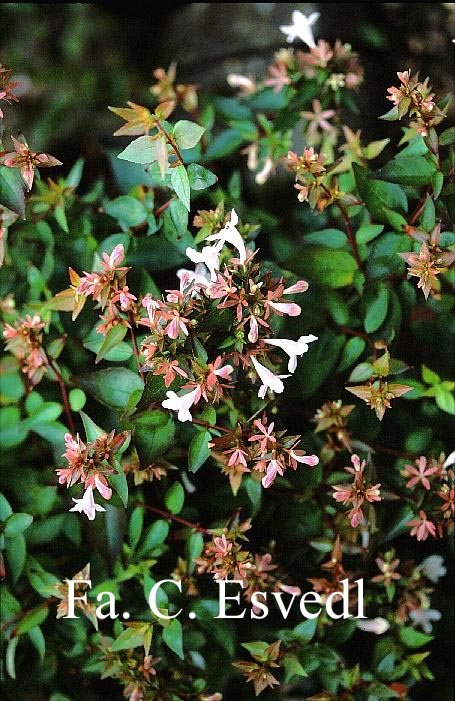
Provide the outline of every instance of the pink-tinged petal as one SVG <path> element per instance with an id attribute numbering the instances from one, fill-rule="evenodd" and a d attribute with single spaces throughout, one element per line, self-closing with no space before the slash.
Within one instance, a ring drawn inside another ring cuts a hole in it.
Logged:
<path id="1" fill-rule="evenodd" d="M 289 287 L 284 290 L 283 294 L 287 295 L 292 294 L 302 293 L 306 291 L 307 290 L 309 286 L 307 282 L 303 280 L 302 280 Z"/>
<path id="2" fill-rule="evenodd" d="M 107 484 L 105 478 L 101 478 L 97 475 L 95 478 L 95 485 L 100 494 L 107 500 L 111 499 L 112 495 L 112 490 Z"/>
<path id="3" fill-rule="evenodd" d="M 276 311 L 280 313 L 286 314 L 292 317 L 300 315 L 301 310 L 300 306 L 294 303 L 282 303 L 269 301 L 269 306 L 273 308 Z"/>

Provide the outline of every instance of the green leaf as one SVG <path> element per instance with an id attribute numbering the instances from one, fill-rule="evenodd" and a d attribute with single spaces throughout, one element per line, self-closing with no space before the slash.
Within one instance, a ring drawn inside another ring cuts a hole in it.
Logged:
<path id="1" fill-rule="evenodd" d="M 197 472 L 206 461 L 210 455 L 210 449 L 207 445 L 211 439 L 211 435 L 209 431 L 203 430 L 202 431 L 198 431 L 191 441 L 188 454 L 188 463 L 190 471 L 194 473 Z"/>
<path id="2" fill-rule="evenodd" d="M 317 623 L 317 619 L 307 619 L 307 620 L 299 624 L 293 629 L 293 633 L 301 640 L 307 642 L 311 640 L 314 636 L 316 631 Z"/>
<path id="3" fill-rule="evenodd" d="M 194 571 L 196 566 L 194 560 L 200 556 L 202 552 L 204 545 L 204 540 L 201 532 L 197 531 L 191 533 L 188 539 L 186 549 L 186 557 L 188 565 L 188 574 L 191 575 Z"/>
<path id="4" fill-rule="evenodd" d="M 172 444 L 174 440 L 175 430 L 175 425 L 172 416 L 164 411 L 156 410 L 142 412 L 126 419 L 122 423 L 122 429 L 132 430 L 134 443 L 136 447 L 140 460 L 141 464 L 144 468 L 151 464 L 158 457 L 164 454 Z"/>
<path id="5" fill-rule="evenodd" d="M 381 282 L 378 282 L 367 289 L 363 301 L 365 310 L 364 323 L 365 332 L 369 334 L 377 331 L 386 318 L 389 298 L 389 291 L 387 285 Z"/>
<path id="6" fill-rule="evenodd" d="M 114 653 L 123 650 L 135 648 L 143 645 L 144 637 L 144 632 L 143 628 L 129 627 L 124 629 L 112 644 L 111 649 Z"/>
<path id="7" fill-rule="evenodd" d="M 11 573 L 14 583 L 18 580 L 25 566 L 26 554 L 26 544 L 24 536 L 20 533 L 13 538 L 8 538 L 6 541 L 6 550 L 8 562 Z"/>
<path id="8" fill-rule="evenodd" d="M 143 135 L 134 140 L 117 156 L 119 159 L 128 161 L 133 163 L 144 164 L 150 164 L 156 160 L 156 140 L 149 136 Z"/>
<path id="9" fill-rule="evenodd" d="M 375 178 L 402 185 L 418 186 L 430 184 L 433 174 L 436 170 L 436 165 L 428 160 L 423 156 L 398 156 L 392 160 L 374 174 Z"/>
<path id="10" fill-rule="evenodd" d="M 245 139 L 241 133 L 236 129 L 231 128 L 224 131 L 215 138 L 210 144 L 205 153 L 204 161 L 215 161 L 228 155 L 236 151 L 243 143 Z"/>
<path id="11" fill-rule="evenodd" d="M 197 145 L 206 129 L 196 123 L 186 120 L 180 120 L 174 125 L 173 135 L 179 148 L 183 150 L 190 149 Z"/>
<path id="12" fill-rule="evenodd" d="M 416 630 L 411 627 L 399 627 L 398 631 L 400 640 L 406 647 L 413 648 L 417 648 L 427 644 L 433 640 L 435 636 L 428 635 Z"/>
<path id="13" fill-rule="evenodd" d="M 361 244 L 365 244 L 369 242 L 374 239 L 382 233 L 384 226 L 382 225 L 370 224 L 366 224 L 368 225 L 363 225 L 357 230 L 356 235 L 356 239 L 357 243 Z"/>
<path id="14" fill-rule="evenodd" d="M 180 482 L 174 482 L 171 486 L 167 491 L 164 498 L 165 504 L 169 511 L 174 514 L 178 514 L 182 509 L 184 504 L 185 496 L 184 490 Z"/>
<path id="15" fill-rule="evenodd" d="M 74 378 L 74 382 L 84 390 L 90 394 L 101 403 L 107 406 L 117 409 L 124 409 L 128 403 L 129 398 L 132 392 L 143 388 L 143 383 L 139 375 L 126 368 L 121 367 L 117 368 L 110 368 L 86 374 Z"/>
<path id="16" fill-rule="evenodd" d="M 85 406 L 86 400 L 86 395 L 81 389 L 77 388 L 72 388 L 69 393 L 69 401 L 71 409 L 75 412 L 79 412 Z"/>
<path id="17" fill-rule="evenodd" d="M 105 336 L 96 356 L 95 363 L 96 364 L 107 357 L 110 352 L 123 340 L 128 331 L 127 327 L 122 325 L 118 325 L 111 328 Z"/>
<path id="18" fill-rule="evenodd" d="M 139 542 L 142 531 L 144 518 L 144 509 L 140 507 L 136 507 L 133 511 L 130 518 L 128 531 L 130 544 L 134 550 Z"/>
<path id="19" fill-rule="evenodd" d="M 98 438 L 105 434 L 105 431 L 101 428 L 84 412 L 80 410 L 80 414 L 83 424 L 86 435 L 87 442 L 92 442 Z"/>
<path id="20" fill-rule="evenodd" d="M 190 211 L 190 187 L 188 175 L 184 165 L 180 165 L 172 169 L 171 178 L 171 184 L 176 194 L 185 206 L 188 211 Z"/>
<path id="21" fill-rule="evenodd" d="M 32 523 L 33 519 L 31 515 L 24 513 L 14 513 L 9 516 L 6 520 L 4 526 L 4 535 L 9 538 L 14 537 L 19 534 L 23 532 Z"/>
<path id="22" fill-rule="evenodd" d="M 17 646 L 19 641 L 19 637 L 14 637 L 9 640 L 6 651 L 6 668 L 9 675 L 12 679 L 16 679 L 15 664 L 15 654 Z"/>
<path id="23" fill-rule="evenodd" d="M 138 550 L 138 556 L 142 558 L 151 554 L 157 547 L 162 545 L 168 536 L 169 530 L 169 524 L 163 520 L 158 520 L 149 526 L 141 543 Z"/>
<path id="24" fill-rule="evenodd" d="M 342 231 L 335 229 L 324 229 L 317 231 L 304 234 L 304 242 L 316 245 L 318 245 L 330 248 L 341 248 L 346 245 L 347 241 L 346 234 Z"/>
<path id="25" fill-rule="evenodd" d="M 115 474 L 109 475 L 108 479 L 109 483 L 115 490 L 119 496 L 125 508 L 128 506 L 128 485 L 127 481 L 126 476 L 120 463 L 117 462 L 116 465 L 119 471 Z"/>
<path id="26" fill-rule="evenodd" d="M 340 288 L 351 284 L 354 278 L 354 274 L 357 269 L 356 263 L 351 254 L 343 250 L 334 250 L 319 246 L 305 246 L 296 250 L 294 256 L 283 264 L 286 268 L 300 275 L 311 283 L 332 288 Z"/>
<path id="27" fill-rule="evenodd" d="M 407 199 L 405 194 L 399 185 L 375 179 L 366 169 L 354 163 L 353 168 L 357 186 L 361 199 L 364 201 L 373 218 L 381 222 L 388 222 L 384 212 L 384 208 L 406 212 L 408 207 Z"/>
<path id="28" fill-rule="evenodd" d="M 441 380 L 440 376 L 425 365 L 422 365 L 422 378 L 426 384 L 433 385 L 440 384 Z"/>
<path id="29" fill-rule="evenodd" d="M 39 626 L 35 626 L 28 631 L 28 636 L 37 651 L 41 661 L 43 661 L 45 657 L 46 645 L 45 639 L 40 627 Z"/>
<path id="30" fill-rule="evenodd" d="M 184 659 L 183 650 L 183 633 L 181 623 L 177 619 L 173 619 L 170 624 L 170 625 L 163 629 L 162 637 L 163 641 L 180 659 Z"/>
<path id="31" fill-rule="evenodd" d="M 372 364 L 368 362 L 362 362 L 355 367 L 352 371 L 349 377 L 349 382 L 358 382 L 364 381 L 370 378 L 374 373 L 374 369 Z"/>
<path id="32" fill-rule="evenodd" d="M 147 217 L 147 210 L 144 204 L 137 199 L 127 195 L 123 195 L 105 204 L 105 212 L 127 227 L 134 227 L 143 223 Z"/>
<path id="33" fill-rule="evenodd" d="M 453 394 L 449 390 L 440 385 L 435 386 L 435 400 L 438 408 L 447 413 L 451 415 L 455 415 L 455 398 Z"/>
<path id="34" fill-rule="evenodd" d="M 10 168 L 0 164 L 0 203 L 9 209 L 18 214 L 21 218 L 25 219 L 25 202 L 24 187 L 19 173 L 16 168 Z"/>
<path id="35" fill-rule="evenodd" d="M 358 337 L 353 337 L 348 340 L 342 351 L 339 364 L 336 372 L 342 372 L 351 366 L 359 357 L 364 351 L 366 344 L 365 339 Z"/>
<path id="36" fill-rule="evenodd" d="M 196 163 L 191 163 L 188 167 L 187 171 L 189 180 L 190 188 L 195 191 L 204 190 L 216 183 L 218 179 L 216 175 L 209 170 Z"/>
<path id="37" fill-rule="evenodd" d="M 19 622 L 16 628 L 17 635 L 27 633 L 31 629 L 42 624 L 47 617 L 49 612 L 48 606 L 44 605 L 39 605 L 27 613 Z"/>

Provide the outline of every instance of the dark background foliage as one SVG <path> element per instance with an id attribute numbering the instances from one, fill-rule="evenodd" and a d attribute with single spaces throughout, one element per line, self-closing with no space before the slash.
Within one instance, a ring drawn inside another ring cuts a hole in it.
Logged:
<path id="1" fill-rule="evenodd" d="M 12 66 L 21 83 L 20 104 L 13 113 L 12 131 L 21 125 L 30 144 L 39 149 L 47 150 L 64 162 L 64 173 L 81 154 L 87 161 L 82 189 L 101 175 L 107 177 L 112 194 L 117 194 L 106 153 L 113 144 L 111 133 L 118 125 L 106 105 L 121 105 L 128 99 L 146 102 L 153 69 L 177 59 L 180 80 L 198 83 L 205 91 L 228 93 L 225 77 L 231 71 L 260 75 L 283 41 L 277 25 L 287 20 L 293 8 L 316 10 L 316 4 L 264 3 L 167 3 L 159 4 L 63 4 L 5 3 L 0 10 L 1 59 Z M 454 52 L 451 37 L 455 35 L 454 14 L 446 4 L 424 3 L 319 3 L 321 18 L 317 26 L 317 36 L 351 42 L 365 68 L 365 81 L 359 96 L 360 116 L 354 117 L 352 128 L 361 128 L 366 141 L 399 133 L 396 124 L 378 123 L 377 114 L 387 108 L 384 97 L 387 87 L 393 83 L 396 71 L 411 67 L 430 75 L 437 95 L 443 95 L 451 89 L 450 52 Z M 431 664 L 437 682 L 429 687 L 422 683 L 414 698 L 446 700 L 451 685 L 447 662 L 450 618 L 446 616 L 432 647 Z M 404 428 L 413 423 L 413 403 L 408 403 L 398 416 L 393 412 L 384 421 L 383 434 L 389 436 L 390 446 L 400 442 Z M 427 344 L 421 327 L 419 360 L 448 378 L 454 350 L 437 355 L 442 368 L 431 362 L 431 343 Z M 311 399 L 310 413 L 328 397 L 341 395 L 341 381 L 334 376 Z M 358 412 L 358 436 L 374 442 L 375 421 L 367 408 Z M 276 499 L 276 515 L 267 514 L 266 523 L 255 522 L 255 529 L 267 542 L 269 525 L 287 508 Z M 212 481 L 212 505 L 221 497 L 228 511 L 226 484 L 220 479 Z M 299 415 L 290 407 L 282 422 L 292 431 L 299 432 Z M 434 441 L 443 440 L 451 426 L 433 425 L 429 415 Z M 292 549 L 283 565 L 293 565 L 305 556 L 305 550 Z M 434 608 L 445 609 L 448 592 L 438 591 L 433 600 Z M 114 698 L 108 682 L 99 682 L 99 698 Z M 407 359 L 408 338 L 404 332 L 397 356 Z M 436 550 L 433 544 L 419 546 L 419 559 Z M 286 526 L 283 521 L 278 550 L 286 550 Z M 416 542 L 404 538 L 402 546 L 412 557 Z M 352 662 L 361 661 L 362 649 L 352 646 Z M 240 698 L 242 686 L 232 689 L 230 698 Z M 206 520 L 216 516 L 205 503 Z M 280 209 L 287 203 L 277 195 Z M 432 337 L 437 343 L 437 330 L 433 329 Z M 239 630 L 239 637 L 245 639 L 245 631 Z M 268 243 L 260 242 L 264 251 Z"/>

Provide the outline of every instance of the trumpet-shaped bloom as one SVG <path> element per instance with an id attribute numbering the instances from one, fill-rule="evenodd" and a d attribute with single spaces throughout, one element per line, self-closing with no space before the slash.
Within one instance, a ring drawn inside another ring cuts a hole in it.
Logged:
<path id="1" fill-rule="evenodd" d="M 281 348 L 289 356 L 288 369 L 290 373 L 294 372 L 297 366 L 297 358 L 300 357 L 309 350 L 308 342 L 309 343 L 317 340 L 317 336 L 312 335 L 302 336 L 296 341 L 287 339 L 263 339 L 268 344 Z"/>
<path id="2" fill-rule="evenodd" d="M 165 408 L 178 412 L 177 417 L 180 422 L 192 421 L 192 416 L 189 410 L 199 399 L 201 395 L 201 390 L 199 386 L 192 391 L 180 396 L 171 390 L 166 392 L 167 399 L 163 400 L 162 405 Z"/>
<path id="3" fill-rule="evenodd" d="M 238 216 L 234 209 L 232 208 L 230 220 L 220 231 L 207 237 L 207 241 L 219 241 L 220 249 L 225 243 L 228 243 L 238 250 L 240 263 L 243 264 L 246 259 L 246 251 L 245 244 L 241 235 L 236 226 L 238 223 Z"/>
<path id="4" fill-rule="evenodd" d="M 296 9 L 292 14 L 292 24 L 280 26 L 280 30 L 287 36 L 287 42 L 292 43 L 297 37 L 310 48 L 314 48 L 316 45 L 312 30 L 311 28 L 319 18 L 320 14 L 316 12 L 309 15 L 308 17 Z"/>
<path id="5" fill-rule="evenodd" d="M 74 512 L 85 513 L 90 521 L 94 521 L 97 511 L 100 512 L 106 511 L 103 507 L 95 503 L 93 495 L 93 488 L 90 486 L 86 488 L 86 489 L 82 498 L 80 499 L 73 499 L 75 506 L 70 509 L 69 512 Z"/>
<path id="6" fill-rule="evenodd" d="M 276 393 L 281 394 L 284 389 L 284 385 L 280 377 L 276 375 L 270 370 L 257 361 L 255 357 L 251 356 L 251 361 L 260 379 L 262 384 L 257 395 L 263 399 L 268 388 Z"/>
<path id="7" fill-rule="evenodd" d="M 379 635 L 384 634 L 391 627 L 387 620 L 381 617 L 377 617 L 373 619 L 362 620 L 358 620 L 357 625 L 358 628 L 366 632 L 370 632 Z"/>
<path id="8" fill-rule="evenodd" d="M 197 264 L 202 263 L 207 267 L 210 272 L 210 281 L 215 282 L 217 278 L 216 270 L 217 272 L 220 267 L 219 254 L 224 242 L 221 241 L 214 246 L 203 246 L 201 253 L 189 246 L 186 250 L 186 254 L 191 261 Z"/>

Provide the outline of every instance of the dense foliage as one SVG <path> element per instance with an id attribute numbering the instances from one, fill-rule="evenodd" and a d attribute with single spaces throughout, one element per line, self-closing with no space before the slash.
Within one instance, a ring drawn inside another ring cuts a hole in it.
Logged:
<path id="1" fill-rule="evenodd" d="M 437 589 L 452 542 L 455 452 L 448 439 L 455 408 L 453 372 L 455 254 L 454 129 L 444 124 L 450 100 L 433 96 L 429 80 L 404 70 L 387 93 L 392 108 L 381 118 L 401 123 L 397 144 L 388 139 L 367 143 L 349 125 L 363 71 L 350 45 L 313 40 L 315 18 L 296 14 L 283 33 L 302 42 L 301 48 L 280 50 L 261 83 L 243 74 L 226 76 L 235 97 L 200 96 L 195 86 L 178 83 L 176 65 L 156 70 L 148 106 L 110 107 L 116 136 L 128 137 L 113 164 L 120 195 L 110 199 L 101 180 L 81 192 L 82 160 L 53 174 L 40 169 L 62 165 L 54 156 L 34 150 L 23 135 L 8 134 L 8 116 L 19 98 L 11 68 L 0 67 L 0 232 L 4 262 L 0 273 L 1 309 L 7 353 L 2 360 L 1 423 L 3 458 L 0 535 L 6 581 L 1 585 L 5 686 L 8 698 L 60 701 L 125 697 L 131 701 L 220 699 L 222 694 L 335 701 L 419 698 L 419 682 L 434 690 L 429 644 L 450 625 L 449 602 Z M 302 617 L 296 605 L 285 620 L 272 607 L 268 618 L 218 620 L 218 579 L 242 579 L 245 606 L 258 592 L 283 594 L 283 602 L 311 589 L 325 599 L 345 580 L 364 579 L 367 620 Z M 66 579 L 92 580 L 86 604 L 79 602 L 77 619 L 68 619 Z M 130 619 L 98 620 L 94 614 L 99 592 L 110 592 Z M 182 581 L 181 593 L 171 582 L 160 590 L 159 610 L 183 615 L 168 621 L 155 615 L 146 603 L 154 583 L 169 578 Z M 250 191 L 263 187 L 262 206 L 251 205 Z M 247 168 L 231 170 L 232 156 L 241 153 Z"/>

